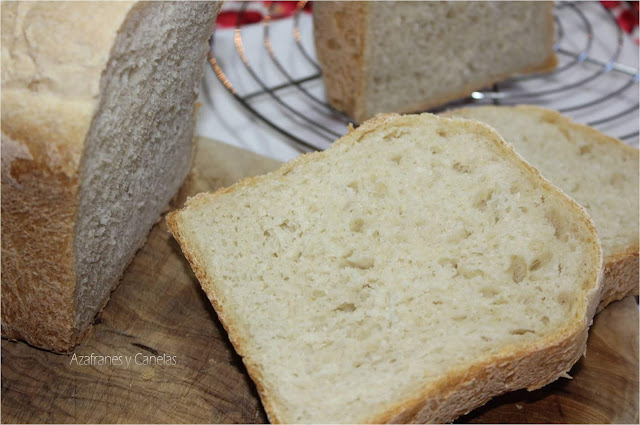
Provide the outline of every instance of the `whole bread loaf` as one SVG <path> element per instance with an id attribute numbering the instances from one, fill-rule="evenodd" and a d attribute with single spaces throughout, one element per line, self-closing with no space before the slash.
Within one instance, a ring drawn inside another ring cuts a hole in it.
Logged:
<path id="1" fill-rule="evenodd" d="M 410 116 L 385 115 L 372 119 L 333 144 L 327 151 L 301 157 L 264 176 L 244 180 L 229 188 L 191 198 L 184 209 L 168 214 L 167 221 L 255 383 L 270 420 L 275 423 L 447 422 L 481 405 L 494 396 L 509 390 L 539 388 L 565 374 L 584 352 L 588 329 L 601 294 L 602 254 L 595 229 L 585 210 L 543 178 L 488 126 L 469 120 L 440 118 L 425 114 Z"/>
<path id="2" fill-rule="evenodd" d="M 315 2 L 313 10 L 316 53 L 321 66 L 328 99 L 331 105 L 360 122 L 382 112 L 419 112 L 469 95 L 475 90 L 481 89 L 517 73 L 539 72 L 553 69 L 557 62 L 553 49 L 554 36 L 552 2 L 472 1 L 433 2 L 427 1 L 360 1 L 328 2 Z"/>
<path id="3" fill-rule="evenodd" d="M 194 105 L 203 72 L 208 43 L 219 7 L 218 2 L 2 2 L 2 336 L 58 352 L 68 352 L 84 337 L 97 313 L 107 301 L 124 270 L 188 172 L 193 151 Z"/>
<path id="4" fill-rule="evenodd" d="M 628 295 L 638 295 L 639 267 L 639 150 L 585 125 L 581 125 L 555 111 L 535 106 L 522 105 L 517 107 L 497 106 L 486 106 L 448 111 L 444 116 L 456 116 L 477 120 L 491 125 L 529 162 L 547 178 L 584 207 L 595 222 L 605 257 L 605 272 L 603 296 L 599 307 L 599 311 L 612 301 L 621 299 Z"/>

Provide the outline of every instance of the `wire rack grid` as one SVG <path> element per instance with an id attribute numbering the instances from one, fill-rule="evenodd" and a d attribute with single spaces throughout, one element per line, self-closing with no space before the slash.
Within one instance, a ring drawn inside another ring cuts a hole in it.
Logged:
<path id="1" fill-rule="evenodd" d="M 638 146 L 639 132 L 638 67 L 637 48 L 617 25 L 614 15 L 598 2 L 560 2 L 554 6 L 555 34 L 555 49 L 559 62 L 557 69 L 547 73 L 517 76 L 481 91 L 473 92 L 469 97 L 429 111 L 435 112 L 452 107 L 477 104 L 516 104 L 529 103 L 553 108 L 572 117 L 578 121 L 595 127 L 634 146 Z M 345 134 L 347 127 L 353 120 L 330 105 L 325 98 L 321 68 L 316 59 L 313 43 L 312 17 L 303 11 L 306 1 L 300 1 L 292 18 L 283 23 L 273 21 L 268 14 L 261 24 L 261 31 L 250 31 L 240 25 L 247 3 L 241 5 L 236 26 L 233 32 L 233 45 L 239 61 L 223 64 L 216 56 L 217 49 L 229 47 L 216 45 L 215 33 L 212 39 L 212 49 L 209 53 L 209 61 L 215 73 L 224 86 L 247 111 L 284 136 L 300 151 L 323 150 L 333 141 Z M 248 54 L 248 46 L 252 46 L 252 52 Z M 624 55 L 627 64 L 620 61 Z"/>

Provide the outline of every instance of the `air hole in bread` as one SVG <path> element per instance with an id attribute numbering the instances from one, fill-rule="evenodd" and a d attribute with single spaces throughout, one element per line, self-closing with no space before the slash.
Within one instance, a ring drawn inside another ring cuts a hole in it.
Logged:
<path id="1" fill-rule="evenodd" d="M 383 139 L 386 140 L 397 139 L 407 134 L 408 130 L 400 128 L 395 128 L 383 136 Z"/>
<path id="2" fill-rule="evenodd" d="M 463 174 L 467 174 L 471 172 L 473 170 L 472 169 L 468 164 L 464 164 L 460 162 L 456 161 L 455 161 L 452 166 L 454 170 L 458 172 Z"/>
<path id="3" fill-rule="evenodd" d="M 529 333 L 535 333 L 535 331 L 529 329 L 525 329 L 520 328 L 511 330 L 510 331 L 509 333 L 513 335 L 523 335 Z"/>
<path id="4" fill-rule="evenodd" d="M 545 251 L 533 260 L 530 265 L 529 268 L 530 271 L 534 271 L 539 269 L 547 264 L 552 259 L 553 255 L 553 253 L 549 250 L 545 250 Z"/>
<path id="5" fill-rule="evenodd" d="M 403 157 L 401 156 L 403 155 L 396 155 L 392 157 L 391 160 L 392 161 L 399 165 Z"/>
<path id="6" fill-rule="evenodd" d="M 364 225 L 364 220 L 360 218 L 356 218 L 358 219 L 354 219 L 350 222 L 349 227 L 352 232 L 361 232 Z"/>
<path id="7" fill-rule="evenodd" d="M 356 193 L 358 193 L 359 189 L 359 186 L 357 182 L 352 182 L 346 185 L 347 188 Z"/>
<path id="8" fill-rule="evenodd" d="M 511 194 L 515 194 L 521 192 L 522 190 L 522 184 L 521 186 L 520 182 L 515 182 L 510 185 L 510 192 Z"/>
<path id="9" fill-rule="evenodd" d="M 347 303 L 343 303 L 338 306 L 335 310 L 335 311 L 348 312 L 352 312 L 356 310 L 356 305 L 355 307 L 354 303 L 348 302 Z"/>
<path id="10" fill-rule="evenodd" d="M 448 137 L 448 132 L 444 129 L 442 128 L 438 128 L 436 131 L 436 132 L 439 136 L 444 138 Z"/>
<path id="11" fill-rule="evenodd" d="M 312 297 L 315 298 L 321 298 L 325 296 L 326 296 L 326 292 L 325 292 L 321 290 L 316 289 L 312 291 Z"/>
<path id="12" fill-rule="evenodd" d="M 442 258 L 438 260 L 438 264 L 443 267 L 452 267 L 453 269 L 457 269 L 458 267 L 458 260 L 456 259 L 446 258 Z"/>
<path id="13" fill-rule="evenodd" d="M 551 208 L 546 211 L 545 216 L 554 228 L 555 230 L 554 237 L 566 243 L 567 239 L 567 223 L 564 222 L 563 215 L 556 210 Z"/>
<path id="14" fill-rule="evenodd" d="M 522 256 L 518 255 L 512 255 L 510 265 L 508 269 L 509 274 L 511 274 L 513 282 L 519 283 L 526 277 L 527 273 L 527 265 L 525 260 Z"/>
<path id="15" fill-rule="evenodd" d="M 566 304 L 571 302 L 571 294 L 568 290 L 563 290 L 558 293 L 557 298 L 557 302 L 560 304 Z"/>
<path id="16" fill-rule="evenodd" d="M 491 298 L 496 296 L 500 293 L 499 292 L 496 288 L 488 286 L 480 289 L 480 293 L 482 297 Z"/>
<path id="17" fill-rule="evenodd" d="M 349 250 L 342 255 L 342 258 L 347 258 L 351 256 L 352 254 L 353 256 L 354 251 L 355 250 L 351 249 Z"/>
<path id="18" fill-rule="evenodd" d="M 477 193 L 474 199 L 474 203 L 473 204 L 475 208 L 481 211 L 485 210 L 488 202 L 492 199 L 494 193 L 494 189 L 490 188 L 484 188 Z"/>
<path id="19" fill-rule="evenodd" d="M 360 269 L 364 270 L 373 268 L 375 264 L 375 260 L 372 256 L 365 254 L 352 253 L 344 259 L 341 264 L 343 268 L 353 268 Z"/>
<path id="20" fill-rule="evenodd" d="M 282 229 L 288 231 L 295 232 L 296 228 L 296 227 L 294 224 L 290 224 L 289 220 L 285 220 L 278 226 Z"/>
<path id="21" fill-rule="evenodd" d="M 450 235 L 447 239 L 447 243 L 448 242 L 456 244 L 459 243 L 464 240 L 468 239 L 472 234 L 472 232 L 468 230 L 464 227 L 460 228 L 457 228 L 459 229 L 452 231 Z"/>

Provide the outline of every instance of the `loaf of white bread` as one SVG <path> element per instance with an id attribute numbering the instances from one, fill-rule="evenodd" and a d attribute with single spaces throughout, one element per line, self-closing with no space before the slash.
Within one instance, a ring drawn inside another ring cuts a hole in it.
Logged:
<path id="1" fill-rule="evenodd" d="M 605 135 L 590 127 L 578 124 L 557 112 L 540 107 L 523 105 L 515 107 L 499 106 L 486 106 L 448 111 L 444 116 L 455 116 L 477 120 L 491 125 L 530 163 L 539 170 L 542 174 L 586 209 L 596 224 L 606 262 L 603 294 L 599 311 L 611 302 L 621 299 L 628 295 L 638 295 L 639 267 L 639 150 L 609 136 Z"/>
<path id="2" fill-rule="evenodd" d="M 337 141 L 327 151 L 302 156 L 267 175 L 244 180 L 229 188 L 191 198 L 184 209 L 169 214 L 167 221 L 257 387 L 269 419 L 275 423 L 448 422 L 501 393 L 521 388 L 536 389 L 565 375 L 584 352 L 587 332 L 601 295 L 602 255 L 594 225 L 583 208 L 542 177 L 487 125 L 468 120 L 422 115 L 380 115 Z"/>
<path id="3" fill-rule="evenodd" d="M 152 225 L 156 222 L 188 172 L 192 156 L 195 102 L 205 63 L 205 56 L 219 6 L 217 2 L 3 2 L 1 7 L 2 71 L 2 336 L 12 339 L 21 339 L 33 345 L 58 352 L 68 352 L 85 336 L 97 312 L 103 307 L 137 249 L 141 247 Z"/>
<path id="4" fill-rule="evenodd" d="M 551 2 L 471 1 L 433 2 L 429 1 L 401 2 L 390 1 L 344 2 L 315 2 L 313 7 L 316 53 L 321 66 L 327 95 L 330 104 L 360 122 L 382 112 L 416 112 L 425 110 L 468 95 L 514 74 L 545 71 L 555 68 L 557 61 L 553 51 L 554 27 Z"/>

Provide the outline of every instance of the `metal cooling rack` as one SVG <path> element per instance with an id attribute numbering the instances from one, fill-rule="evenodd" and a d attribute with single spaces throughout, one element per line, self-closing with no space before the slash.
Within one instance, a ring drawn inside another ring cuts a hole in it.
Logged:
<path id="1" fill-rule="evenodd" d="M 557 2 L 554 8 L 556 51 L 559 62 L 558 67 L 550 73 L 519 76 L 474 93 L 470 97 L 429 111 L 434 112 L 455 106 L 475 104 L 536 104 L 555 109 L 632 145 L 638 146 L 638 116 L 639 112 L 638 91 L 639 74 L 636 54 L 635 67 L 619 63 L 623 49 L 637 49 L 617 25 L 614 15 L 597 2 Z M 320 67 L 315 57 L 311 17 L 302 12 L 306 2 L 301 0 L 286 32 L 288 40 L 279 37 L 276 45 L 272 29 L 277 23 L 268 14 L 261 24 L 262 31 L 239 26 L 248 3 L 242 3 L 233 36 L 233 43 L 239 62 L 222 64 L 216 55 L 218 49 L 230 47 L 216 45 L 213 38 L 209 61 L 216 75 L 226 88 L 245 109 L 273 129 L 285 136 L 300 150 L 322 150 L 346 132 L 347 124 L 354 121 L 330 106 L 325 99 Z M 253 55 L 247 53 L 247 46 L 253 46 Z M 265 75 L 265 67 L 271 68 L 268 79 Z"/>

